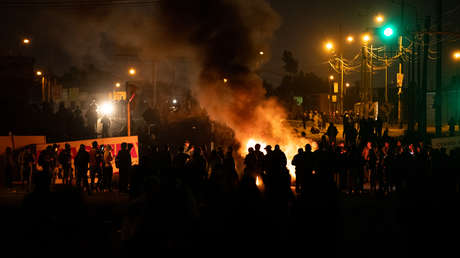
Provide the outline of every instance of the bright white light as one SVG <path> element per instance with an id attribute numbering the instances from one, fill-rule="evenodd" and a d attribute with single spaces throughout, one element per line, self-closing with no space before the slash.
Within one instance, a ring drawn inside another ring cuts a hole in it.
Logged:
<path id="1" fill-rule="evenodd" d="M 393 34 L 393 29 L 389 27 L 384 30 L 384 35 L 388 37 L 392 36 Z"/>
<path id="2" fill-rule="evenodd" d="M 172 102 L 173 104 L 177 104 L 177 99 L 173 99 Z"/>
<path id="3" fill-rule="evenodd" d="M 103 115 L 111 115 L 113 113 L 113 109 L 114 109 L 112 104 L 108 102 L 106 102 L 102 104 L 99 108 L 99 113 L 101 113 Z"/>

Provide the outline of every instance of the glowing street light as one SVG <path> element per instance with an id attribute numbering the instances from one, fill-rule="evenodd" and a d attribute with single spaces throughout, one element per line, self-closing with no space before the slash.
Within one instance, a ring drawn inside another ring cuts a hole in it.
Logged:
<path id="1" fill-rule="evenodd" d="M 384 21 L 384 16 L 379 14 L 379 16 L 378 14 L 375 18 L 375 21 L 380 24 L 381 23 Z"/>
<path id="2" fill-rule="evenodd" d="M 350 83 L 346 83 L 345 85 L 347 88 L 350 87 Z"/>
<path id="3" fill-rule="evenodd" d="M 455 51 L 453 54 L 454 61 L 455 60 L 460 61 L 460 49 L 459 51 Z"/>
<path id="4" fill-rule="evenodd" d="M 367 43 L 368 42 L 372 39 L 371 38 L 369 34 L 364 34 L 362 38 L 363 42 Z"/>
<path id="5" fill-rule="evenodd" d="M 329 78 L 331 81 L 334 80 L 334 76 L 332 75 L 330 75 Z"/>
<path id="6" fill-rule="evenodd" d="M 37 77 L 38 76 L 42 76 L 44 74 L 39 70 L 37 71 L 36 72 Z"/>
<path id="7" fill-rule="evenodd" d="M 264 55 L 264 53 L 265 52 L 261 51 L 260 50 L 259 55 Z"/>
<path id="8" fill-rule="evenodd" d="M 173 99 L 172 102 L 173 104 L 177 104 L 177 99 Z"/>
<path id="9" fill-rule="evenodd" d="M 130 68 L 128 72 L 129 72 L 130 75 L 135 75 L 136 74 L 136 70 L 134 68 Z"/>
<path id="10" fill-rule="evenodd" d="M 348 36 L 346 40 L 348 41 L 346 42 L 352 43 L 354 41 L 354 37 L 350 35 L 351 36 Z"/>
<path id="11" fill-rule="evenodd" d="M 111 103 L 107 102 L 104 103 L 100 106 L 98 111 L 103 115 L 111 115 L 113 113 L 114 109 L 113 105 Z"/>
<path id="12" fill-rule="evenodd" d="M 228 82 L 228 79 L 227 78 L 223 78 L 223 82 L 226 83 Z"/>
<path id="13" fill-rule="evenodd" d="M 121 85 L 121 83 L 117 82 L 116 81 L 115 85 L 118 89 Z"/>
<path id="14" fill-rule="evenodd" d="M 23 42 L 23 44 L 27 45 L 31 43 L 30 39 L 26 38 L 24 38 L 22 42 Z"/>
<path id="15" fill-rule="evenodd" d="M 327 42 L 325 45 L 325 47 L 327 51 L 331 51 L 334 47 L 334 46 L 332 42 Z"/>

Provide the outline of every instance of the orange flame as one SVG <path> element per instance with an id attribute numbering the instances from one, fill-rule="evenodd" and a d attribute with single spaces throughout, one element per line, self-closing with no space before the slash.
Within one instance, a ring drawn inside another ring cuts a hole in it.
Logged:
<path id="1" fill-rule="evenodd" d="M 260 177 L 261 176 L 256 176 L 256 185 L 259 190 L 259 191 L 263 191 L 264 190 L 264 186 L 263 181 Z"/>
<path id="2" fill-rule="evenodd" d="M 303 138 L 299 137 L 287 137 L 288 141 L 284 143 L 279 144 L 281 149 L 285 153 L 287 160 L 287 167 L 289 171 L 291 178 L 291 182 L 294 183 L 296 178 L 295 170 L 295 166 L 292 165 L 291 162 L 294 157 L 298 152 L 298 148 L 303 148 L 306 144 L 310 144 L 312 147 L 312 151 L 315 151 L 318 147 L 316 142 L 310 139 Z M 243 156 L 247 154 L 250 147 L 254 148 L 256 144 L 261 144 L 261 151 L 266 154 L 265 148 L 267 145 L 266 141 L 262 140 L 258 140 L 251 138 L 246 141 L 246 148 L 241 155 Z M 258 179 L 256 177 L 256 185 Z"/>

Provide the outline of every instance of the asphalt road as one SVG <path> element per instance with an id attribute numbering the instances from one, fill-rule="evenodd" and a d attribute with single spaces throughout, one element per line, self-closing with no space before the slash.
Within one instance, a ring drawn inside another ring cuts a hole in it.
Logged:
<path id="1" fill-rule="evenodd" d="M 336 209 L 330 209 L 317 206 L 295 216 L 287 218 L 286 227 L 279 230 L 279 247 L 287 248 L 293 252 L 303 251 L 308 253 L 312 248 L 309 244 L 323 248 L 340 256 L 367 257 L 377 254 L 406 257 L 430 251 L 441 253 L 448 253 L 456 248 L 458 238 L 460 214 L 458 207 L 458 198 L 435 195 L 425 198 L 414 198 L 410 196 L 347 196 L 339 193 Z M 91 196 L 59 188 L 59 191 L 40 196 L 19 191 L 15 192 L 0 191 L 0 224 L 3 249 L 18 255 L 29 255 L 40 253 L 64 254 L 69 251 L 73 254 L 87 254 L 114 255 L 119 254 L 124 245 L 122 238 L 123 220 L 128 212 L 130 202 L 127 195 L 115 192 L 95 193 Z M 198 245 L 202 239 L 215 245 L 214 241 L 225 238 L 227 227 L 223 226 L 229 218 L 203 214 L 192 234 L 197 238 L 189 240 Z M 239 238 L 247 240 L 247 236 L 239 236 L 232 231 L 231 238 Z M 262 248 L 263 242 L 256 242 L 255 248 Z"/>

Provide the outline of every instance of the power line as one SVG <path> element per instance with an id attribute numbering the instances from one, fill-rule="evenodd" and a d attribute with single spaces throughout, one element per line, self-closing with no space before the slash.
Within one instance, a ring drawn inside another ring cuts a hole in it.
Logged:
<path id="1" fill-rule="evenodd" d="M 93 0 L 95 1 L 83 0 L 74 1 L 68 0 L 62 1 L 19 1 L 21 2 L 13 1 L 0 1 L 0 8 L 69 8 L 92 7 L 101 7 L 132 6 L 136 7 L 156 5 L 161 1 L 157 0 Z"/>

